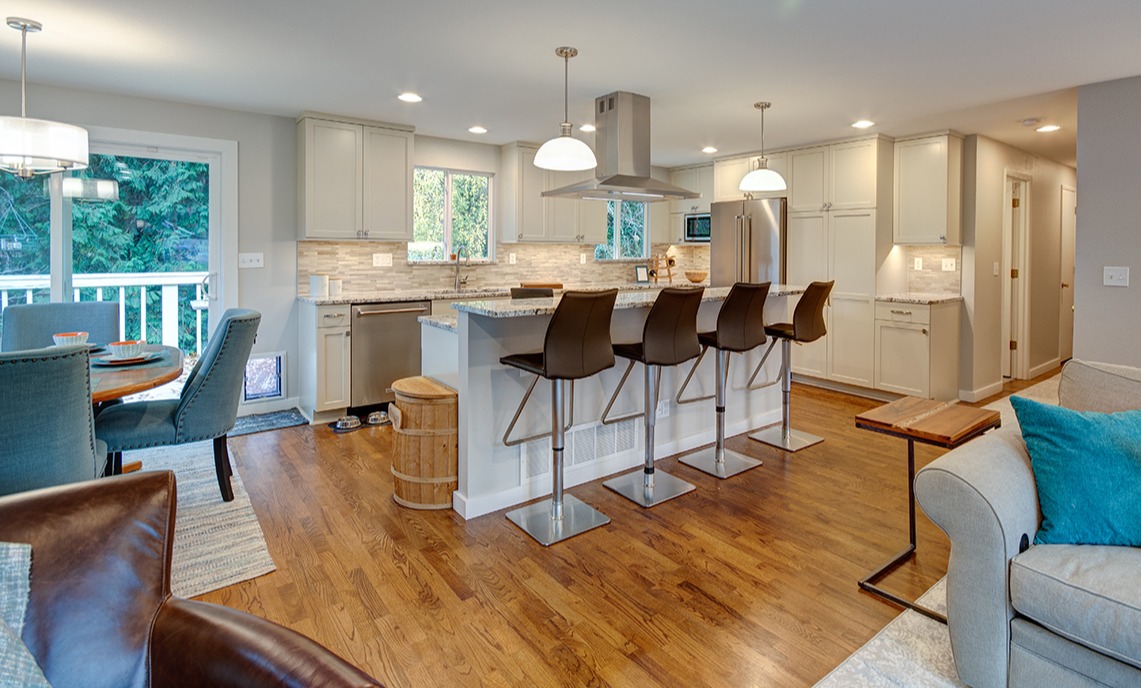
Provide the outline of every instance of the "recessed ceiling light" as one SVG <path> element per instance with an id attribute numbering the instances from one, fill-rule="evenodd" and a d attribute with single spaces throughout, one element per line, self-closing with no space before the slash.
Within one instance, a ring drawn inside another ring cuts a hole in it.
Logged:
<path id="1" fill-rule="evenodd" d="M 1054 124 L 1048 124 L 1037 128 L 1036 131 L 1040 133 L 1048 133 L 1060 130 L 1062 128 L 1058 125 Z"/>
<path id="2" fill-rule="evenodd" d="M 710 154 L 718 152 L 718 148 L 711 146 L 706 146 L 702 148 L 702 153 Z"/>
<path id="3" fill-rule="evenodd" d="M 1027 127 L 1035 127 L 1041 122 L 1041 118 L 1035 117 L 1031 117 L 1020 120 L 1020 125 Z"/>
<path id="4" fill-rule="evenodd" d="M 398 95 L 398 99 L 404 102 L 411 103 L 419 103 L 424 99 L 419 95 L 412 92 L 405 92 Z"/>
<path id="5" fill-rule="evenodd" d="M 468 131 L 474 134 L 483 134 L 487 133 L 487 129 L 481 126 L 476 125 L 469 128 Z"/>
<path id="6" fill-rule="evenodd" d="M 587 123 L 580 126 L 580 131 L 587 133 L 594 132 L 596 131 L 596 127 L 592 124 Z"/>
<path id="7" fill-rule="evenodd" d="M 851 124 L 852 127 L 860 129 L 864 129 L 869 128 L 875 126 L 875 122 L 870 120 L 862 119 Z"/>

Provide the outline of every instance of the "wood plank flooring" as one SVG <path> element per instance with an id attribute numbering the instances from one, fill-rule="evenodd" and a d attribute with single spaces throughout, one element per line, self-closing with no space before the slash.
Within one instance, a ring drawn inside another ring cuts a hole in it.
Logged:
<path id="1" fill-rule="evenodd" d="M 323 426 L 303 426 L 230 439 L 232 457 L 248 489 L 278 571 L 200 598 L 255 613 L 312 637 L 390 686 L 805 686 L 816 682 L 901 611 L 857 589 L 857 580 L 907 544 L 906 442 L 854 428 L 853 416 L 881 403 L 796 384 L 793 397 L 794 426 L 826 437 L 826 442 L 790 455 L 739 436 L 729 440 L 732 448 L 763 459 L 765 465 L 724 482 L 683 466 L 673 457 L 659 461 L 659 467 L 697 485 L 695 492 L 646 511 L 593 482 L 568 490 L 612 517 L 610 525 L 544 549 L 498 513 L 465 522 L 452 511 L 426 512 L 399 508 L 392 500 L 390 428 L 368 428 L 338 436 Z M 884 580 L 883 586 L 910 598 L 921 594 L 946 572 L 947 538 L 921 514 L 918 525 L 918 556 Z M 930 446 L 916 446 L 918 467 L 945 452 Z"/>

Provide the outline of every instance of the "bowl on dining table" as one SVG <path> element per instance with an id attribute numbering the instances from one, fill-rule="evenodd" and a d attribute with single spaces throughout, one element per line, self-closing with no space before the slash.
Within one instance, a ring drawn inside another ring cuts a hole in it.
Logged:
<path id="1" fill-rule="evenodd" d="M 142 340 L 123 340 L 109 343 L 107 346 L 113 357 L 121 359 L 137 357 L 143 353 L 143 348 L 146 342 Z"/>
<path id="2" fill-rule="evenodd" d="M 69 332 L 57 333 L 52 335 L 54 343 L 57 346 L 79 345 L 86 344 L 89 335 L 88 332 Z"/>

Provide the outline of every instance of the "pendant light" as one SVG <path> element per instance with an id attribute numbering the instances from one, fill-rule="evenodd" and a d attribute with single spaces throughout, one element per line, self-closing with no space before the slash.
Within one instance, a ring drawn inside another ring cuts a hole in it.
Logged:
<path id="1" fill-rule="evenodd" d="M 767 160 L 764 155 L 764 111 L 772 106 L 770 102 L 756 102 L 753 107 L 761 111 L 761 155 L 757 162 L 758 167 L 745 175 L 739 185 L 739 190 L 746 192 L 761 192 L 782 191 L 787 189 L 787 185 L 783 177 L 777 171 L 768 169 Z"/>
<path id="2" fill-rule="evenodd" d="M 563 46 L 556 49 L 555 54 L 564 59 L 564 119 L 560 126 L 560 135 L 549 140 L 540 147 L 535 156 L 534 164 L 539 168 L 558 171 L 579 171 L 597 168 L 597 161 L 593 152 L 587 144 L 571 135 L 573 125 L 569 122 L 568 105 L 568 83 L 569 59 L 576 56 L 578 52 L 576 48 Z"/>
<path id="3" fill-rule="evenodd" d="M 0 169 L 26 179 L 38 174 L 45 174 L 70 169 L 75 170 L 87 168 L 88 163 L 88 131 L 81 127 L 52 121 L 26 118 L 26 44 L 27 34 L 42 31 L 42 26 L 39 22 L 17 17 L 8 17 L 7 26 L 21 31 L 21 116 L 0 116 Z"/>

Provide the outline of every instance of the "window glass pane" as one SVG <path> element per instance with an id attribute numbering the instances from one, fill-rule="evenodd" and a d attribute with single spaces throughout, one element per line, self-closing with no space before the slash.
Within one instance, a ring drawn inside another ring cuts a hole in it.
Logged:
<path id="1" fill-rule="evenodd" d="M 0 305 L 49 301 L 50 295 L 50 202 L 45 178 L 40 177 L 24 180 L 10 174 L 0 174 L 0 300 Z"/>
<path id="2" fill-rule="evenodd" d="M 414 172 L 413 188 L 414 204 L 413 227 L 413 241 L 408 244 L 408 260 L 444 260 L 446 239 L 445 232 L 445 215 L 446 171 L 427 168 L 416 168 Z"/>
<path id="3" fill-rule="evenodd" d="M 621 217 L 621 244 L 620 249 L 622 257 L 640 257 L 644 255 L 645 235 L 646 222 L 645 203 L 623 201 Z"/>
<path id="4" fill-rule="evenodd" d="M 453 246 L 466 248 L 470 258 L 489 259 L 489 176 L 454 173 L 451 176 L 452 187 L 451 230 Z"/>

